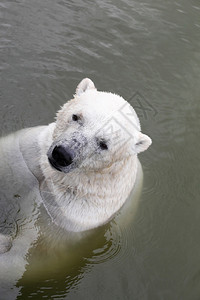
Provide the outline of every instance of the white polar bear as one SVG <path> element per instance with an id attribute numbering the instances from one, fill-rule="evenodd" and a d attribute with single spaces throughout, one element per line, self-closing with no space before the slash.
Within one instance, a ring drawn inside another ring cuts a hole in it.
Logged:
<path id="1" fill-rule="evenodd" d="M 72 231 L 84 231 L 101 225 L 109 221 L 118 210 L 122 207 L 134 185 L 138 166 L 138 161 L 137 154 L 147 149 L 151 143 L 151 139 L 147 136 L 141 133 L 139 120 L 135 112 L 129 104 L 121 97 L 115 94 L 97 91 L 92 81 L 86 78 L 78 85 L 74 99 L 66 103 L 58 113 L 56 122 L 45 128 L 39 137 L 39 147 L 41 151 L 40 165 L 44 178 L 42 191 L 44 204 L 52 219 L 56 223 L 67 230 Z"/>
<path id="2" fill-rule="evenodd" d="M 68 231 L 80 232 L 94 228 L 107 223 L 123 205 L 134 186 L 138 169 L 139 162 L 137 157 L 138 153 L 147 149 L 151 143 L 151 139 L 141 132 L 139 120 L 133 108 L 120 96 L 110 93 L 97 91 L 92 81 L 86 78 L 81 81 L 77 88 L 74 98 L 65 104 L 57 114 L 56 122 L 46 126 L 24 129 L 11 138 L 2 140 L 3 147 L 0 153 L 2 157 L 6 156 L 8 161 L 12 161 L 17 152 L 16 158 L 17 164 L 15 172 L 19 172 L 20 164 L 25 166 L 20 173 L 16 186 L 20 180 L 20 185 L 26 184 L 26 190 L 36 187 L 39 181 L 41 197 L 45 207 L 53 222 Z M 0 236 L 0 252 L 4 252 L 11 247 L 11 239 Z M 4 169 L 8 171 L 12 168 L 7 166 L 5 159 Z M 39 197 L 36 191 L 36 196 L 32 197 Z M 21 189 L 23 194 L 23 186 Z"/>

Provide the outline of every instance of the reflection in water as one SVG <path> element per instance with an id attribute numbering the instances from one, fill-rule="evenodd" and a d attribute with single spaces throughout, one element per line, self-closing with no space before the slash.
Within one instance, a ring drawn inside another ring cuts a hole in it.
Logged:
<path id="1" fill-rule="evenodd" d="M 87 263 L 87 259 L 93 256 L 93 252 L 97 248 L 107 243 L 103 233 L 99 234 L 97 234 L 92 240 L 88 238 L 81 242 L 76 243 L 69 248 L 69 240 L 67 246 L 66 243 L 64 249 L 63 240 L 61 241 L 62 249 L 54 245 L 53 249 L 49 249 L 46 243 L 39 241 L 38 245 L 31 250 L 30 254 L 29 265 L 21 280 L 18 282 L 18 286 L 21 287 L 20 294 L 26 299 L 27 296 L 31 297 L 38 296 L 46 289 L 45 293 L 48 297 L 63 296 L 67 294 L 69 290 L 75 287 L 84 275 L 84 272 L 89 270 Z"/>

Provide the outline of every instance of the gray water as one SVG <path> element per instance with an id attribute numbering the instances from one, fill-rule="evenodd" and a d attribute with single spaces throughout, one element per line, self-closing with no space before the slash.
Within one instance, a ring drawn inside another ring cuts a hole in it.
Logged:
<path id="1" fill-rule="evenodd" d="M 79 81 L 85 77 L 91 78 L 99 90 L 111 91 L 120 94 L 134 106 L 140 118 L 143 131 L 153 139 L 153 145 L 140 158 L 144 173 L 143 190 L 135 213 L 128 227 L 123 227 L 118 230 L 112 229 L 118 226 L 117 221 L 94 238 L 74 248 L 70 260 L 64 251 L 52 254 L 51 264 L 43 262 L 47 251 L 44 244 L 42 254 L 37 256 L 42 268 L 36 269 L 31 262 L 31 250 L 29 254 L 30 265 L 18 283 L 18 299 L 131 299 L 146 300 L 200 299 L 200 171 L 199 160 L 200 136 L 199 132 L 200 124 L 200 5 L 198 0 L 167 1 L 161 0 L 151 0 L 147 2 L 136 0 L 88 0 L 84 1 L 50 0 L 46 1 L 16 0 L 0 0 L 0 67 L 1 71 L 0 92 L 0 126 L 1 136 L 25 127 L 51 123 L 54 119 L 55 113 L 64 102 L 71 98 Z M 2 294 L 0 299 L 12 299 Z"/>

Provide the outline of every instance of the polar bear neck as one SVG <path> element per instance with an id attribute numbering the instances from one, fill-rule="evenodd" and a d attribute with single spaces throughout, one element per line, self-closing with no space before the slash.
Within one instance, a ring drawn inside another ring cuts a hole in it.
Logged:
<path id="1" fill-rule="evenodd" d="M 41 155 L 41 169 L 43 170 L 44 178 L 44 183 L 42 189 L 42 197 L 46 208 L 53 221 L 58 225 L 69 231 L 84 231 L 101 225 L 109 221 L 114 214 L 120 209 L 125 202 L 133 187 L 136 177 L 138 165 L 138 161 L 137 156 L 129 156 L 101 171 L 85 171 L 76 169 L 69 173 L 65 174 L 53 169 L 49 164 L 46 153 L 47 153 L 47 149 L 43 147 Z M 44 140 L 45 131 L 41 135 L 39 140 Z M 52 137 L 48 135 L 45 138 L 49 138 L 49 144 L 51 144 Z M 54 125 L 50 125 L 53 131 Z"/>

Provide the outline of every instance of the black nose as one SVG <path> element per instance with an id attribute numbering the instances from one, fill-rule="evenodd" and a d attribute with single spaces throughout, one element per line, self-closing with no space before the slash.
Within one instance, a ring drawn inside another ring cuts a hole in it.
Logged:
<path id="1" fill-rule="evenodd" d="M 53 148 L 52 156 L 57 165 L 62 166 L 60 167 L 65 167 L 69 165 L 73 162 L 73 158 L 74 156 L 72 151 L 61 145 L 57 146 L 55 146 L 54 150 Z"/>

